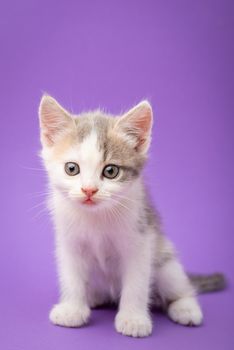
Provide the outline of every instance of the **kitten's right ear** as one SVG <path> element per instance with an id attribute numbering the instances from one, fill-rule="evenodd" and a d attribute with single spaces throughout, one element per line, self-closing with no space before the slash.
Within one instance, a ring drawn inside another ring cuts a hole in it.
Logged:
<path id="1" fill-rule="evenodd" d="M 41 141 L 43 146 L 52 147 L 55 142 L 58 136 L 62 134 L 65 130 L 73 126 L 73 120 L 69 113 L 58 103 L 55 99 L 48 95 L 43 95 L 40 104 L 39 109 L 39 113 L 41 133 Z"/>

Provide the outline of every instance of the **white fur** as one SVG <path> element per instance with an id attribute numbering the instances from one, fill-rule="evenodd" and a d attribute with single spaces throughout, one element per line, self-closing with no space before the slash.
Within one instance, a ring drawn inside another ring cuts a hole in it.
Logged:
<path id="1" fill-rule="evenodd" d="M 60 193 L 55 191 L 52 200 L 55 212 L 55 222 L 57 235 L 56 240 L 56 254 L 59 270 L 59 277 L 61 289 L 61 307 L 55 306 L 49 318 L 56 324 L 75 326 L 80 326 L 82 318 L 86 324 L 87 319 L 83 317 L 83 308 L 94 306 L 107 301 L 118 301 L 121 295 L 120 310 L 116 319 L 116 331 L 129 335 L 144 336 L 151 334 L 152 326 L 148 310 L 153 249 L 155 245 L 155 235 L 149 233 L 146 237 L 142 236 L 135 237 L 135 225 L 138 208 L 135 202 L 128 206 L 128 210 L 120 205 L 118 209 L 121 216 L 121 221 L 110 213 L 105 216 L 102 211 L 93 212 L 91 216 L 87 210 L 81 210 L 77 213 L 76 203 L 65 199 Z M 141 191 L 141 184 L 138 180 L 128 194 L 132 199 L 134 191 Z M 75 305 L 74 311 L 70 306 L 65 309 L 63 305 Z M 77 318 L 73 317 L 76 310 Z M 64 319 L 60 316 L 64 313 Z"/>
<path id="2" fill-rule="evenodd" d="M 183 325 L 192 325 L 197 326 L 201 324 L 202 322 L 203 317 L 200 306 L 199 305 L 195 298 L 189 297 L 187 298 L 182 298 L 175 301 L 170 304 L 168 310 L 168 314 L 171 319 L 175 322 L 179 323 Z"/>

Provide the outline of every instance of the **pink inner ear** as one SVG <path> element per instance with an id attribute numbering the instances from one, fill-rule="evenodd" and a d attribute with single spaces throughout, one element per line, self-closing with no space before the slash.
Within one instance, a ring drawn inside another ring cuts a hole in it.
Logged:
<path id="1" fill-rule="evenodd" d="M 49 96 L 43 96 L 39 109 L 39 112 L 41 124 L 41 128 L 42 142 L 49 146 L 53 145 L 57 136 L 65 129 L 72 125 L 72 119 L 66 110 L 58 104 L 56 100 Z"/>
<path id="2" fill-rule="evenodd" d="M 150 130 L 151 126 L 151 115 L 149 114 L 145 114 L 147 115 L 140 116 L 139 119 L 136 119 L 135 124 L 137 128 L 141 130 L 143 134 L 146 133 Z"/>
<path id="3" fill-rule="evenodd" d="M 53 141 L 52 138 L 51 138 L 49 133 L 43 133 L 43 135 L 44 139 L 48 146 L 52 146 L 53 145 Z"/>
<path id="4" fill-rule="evenodd" d="M 141 132 L 139 132 L 138 144 L 137 147 L 138 147 L 142 146 L 145 142 L 148 136 L 149 136 L 148 133 L 149 130 L 151 125 L 151 117 L 149 116 L 147 116 L 143 119 L 141 119 L 136 122 L 136 124 L 137 128 L 141 130 Z"/>
<path id="5" fill-rule="evenodd" d="M 66 127 L 66 122 L 62 119 L 64 118 L 63 116 L 59 116 L 56 112 L 47 108 L 43 110 L 42 111 L 41 119 L 42 133 L 44 138 L 48 145 L 51 146 L 54 142 L 55 137 Z"/>
<path id="6" fill-rule="evenodd" d="M 150 136 L 152 124 L 152 110 L 150 104 L 146 101 L 144 101 L 129 111 L 122 117 L 121 117 L 117 123 L 117 127 L 120 131 L 124 132 L 127 138 L 132 141 L 136 144 L 135 148 L 143 152 L 143 153 L 147 151 L 150 141 Z"/>
<path id="7" fill-rule="evenodd" d="M 54 136 L 55 138 L 56 134 L 60 134 L 58 133 L 62 131 L 57 127 L 57 128 L 46 124 L 46 126 L 45 124 L 42 131 L 43 133 L 43 137 L 44 137 L 46 141 L 49 146 L 52 146 L 54 142 Z"/>
<path id="8" fill-rule="evenodd" d="M 141 146 L 146 142 L 150 135 L 152 120 L 151 108 L 138 108 L 132 115 L 129 120 L 132 125 L 132 127 L 136 129 L 136 135 L 138 139 L 138 143 L 137 147 L 139 148 Z"/>

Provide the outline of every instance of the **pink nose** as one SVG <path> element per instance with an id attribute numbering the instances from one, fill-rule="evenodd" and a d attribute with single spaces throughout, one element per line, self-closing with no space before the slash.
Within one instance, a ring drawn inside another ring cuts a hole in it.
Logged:
<path id="1" fill-rule="evenodd" d="M 96 193 L 98 192 L 98 189 L 96 188 L 81 188 L 82 192 L 86 194 L 86 196 L 90 198 L 91 197 Z"/>

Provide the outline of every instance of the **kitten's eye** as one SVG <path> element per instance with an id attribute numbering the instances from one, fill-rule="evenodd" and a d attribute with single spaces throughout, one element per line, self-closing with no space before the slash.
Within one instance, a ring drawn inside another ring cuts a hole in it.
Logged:
<path id="1" fill-rule="evenodd" d="M 68 175 L 73 176 L 74 176 L 78 174 L 79 174 L 80 170 L 80 169 L 77 163 L 71 162 L 69 162 L 65 164 L 65 171 Z"/>
<path id="2" fill-rule="evenodd" d="M 103 170 L 103 176 L 109 179 L 113 179 L 118 176 L 119 171 L 119 167 L 115 165 L 107 165 Z"/>

